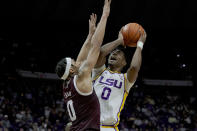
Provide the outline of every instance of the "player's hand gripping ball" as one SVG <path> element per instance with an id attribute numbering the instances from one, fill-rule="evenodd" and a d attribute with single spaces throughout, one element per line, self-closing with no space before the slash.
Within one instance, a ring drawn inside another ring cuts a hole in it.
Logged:
<path id="1" fill-rule="evenodd" d="M 122 33 L 124 42 L 124 45 L 131 47 L 135 47 L 137 46 L 137 42 L 139 39 L 141 35 L 142 34 L 144 33 L 144 29 L 143 28 L 140 24 L 136 23 L 130 23 L 126 24 L 122 29 Z"/>

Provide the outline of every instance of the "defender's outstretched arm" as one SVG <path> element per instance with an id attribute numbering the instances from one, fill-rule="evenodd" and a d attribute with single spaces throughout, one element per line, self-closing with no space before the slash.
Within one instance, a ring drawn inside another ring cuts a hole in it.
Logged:
<path id="1" fill-rule="evenodd" d="M 91 16 L 90 14 L 89 25 L 89 33 L 79 53 L 76 61 L 77 63 L 81 63 L 88 58 L 87 57 L 87 56 L 90 49 L 91 44 L 91 40 L 94 33 L 96 29 L 96 22 L 97 18 L 96 14 L 93 14 L 93 12 Z"/>

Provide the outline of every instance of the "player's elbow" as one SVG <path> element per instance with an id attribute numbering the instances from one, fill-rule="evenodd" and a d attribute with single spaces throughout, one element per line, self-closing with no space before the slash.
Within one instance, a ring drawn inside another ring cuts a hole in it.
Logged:
<path id="1" fill-rule="evenodd" d="M 104 50 L 101 46 L 100 52 L 100 56 L 101 56 L 105 57 L 107 53 L 106 54 L 105 48 Z"/>
<path id="2" fill-rule="evenodd" d="M 92 45 L 92 49 L 94 53 L 96 53 L 100 52 L 101 47 L 100 44 L 96 43 Z"/>
<path id="3" fill-rule="evenodd" d="M 141 60 L 135 61 L 136 60 L 132 61 L 130 68 L 134 70 L 139 71 L 141 66 Z"/>
<path id="4" fill-rule="evenodd" d="M 132 65 L 130 68 L 130 70 L 132 70 L 136 72 L 139 72 L 140 68 L 140 66 L 138 65 Z"/>
<path id="5" fill-rule="evenodd" d="M 98 39 L 95 38 L 91 40 L 92 47 L 96 47 L 100 48 L 100 47 L 102 43 L 103 42 Z"/>

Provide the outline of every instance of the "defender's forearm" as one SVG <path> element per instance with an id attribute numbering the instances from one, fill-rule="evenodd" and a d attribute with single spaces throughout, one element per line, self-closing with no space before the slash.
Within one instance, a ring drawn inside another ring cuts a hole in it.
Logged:
<path id="1" fill-rule="evenodd" d="M 96 46 L 100 47 L 103 41 L 104 36 L 105 32 L 106 25 L 108 16 L 102 15 L 101 19 L 97 26 L 96 30 L 92 38 L 91 42 L 92 46 Z"/>
<path id="2" fill-rule="evenodd" d="M 88 34 L 88 35 L 79 53 L 77 58 L 77 62 L 81 62 L 85 60 L 87 57 L 88 53 L 90 49 L 91 44 L 92 34 Z"/>

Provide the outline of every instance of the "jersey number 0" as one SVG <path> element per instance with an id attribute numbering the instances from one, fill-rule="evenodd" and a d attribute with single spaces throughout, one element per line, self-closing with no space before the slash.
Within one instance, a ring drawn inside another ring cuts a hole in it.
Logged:
<path id="1" fill-rule="evenodd" d="M 108 100 L 111 93 L 111 88 L 105 87 L 103 90 L 101 97 L 102 99 L 107 100 Z"/>
<path id="2" fill-rule="evenodd" d="M 67 108 L 71 121 L 77 120 L 76 119 L 76 114 L 74 108 L 72 99 L 71 101 L 70 99 L 67 103 Z"/>

